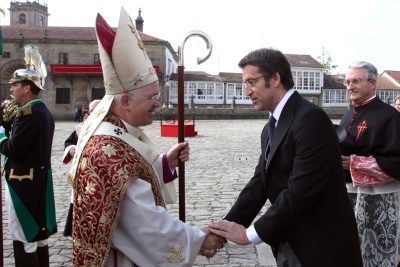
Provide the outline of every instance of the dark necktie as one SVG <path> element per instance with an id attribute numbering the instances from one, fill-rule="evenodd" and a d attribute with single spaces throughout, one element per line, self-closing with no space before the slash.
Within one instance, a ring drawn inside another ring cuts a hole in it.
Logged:
<path id="1" fill-rule="evenodd" d="M 269 119 L 268 130 L 269 139 L 267 145 L 265 152 L 266 168 L 267 170 L 269 155 L 270 150 L 274 135 L 276 120 L 272 115 L 271 115 Z"/>
<path id="2" fill-rule="evenodd" d="M 268 129 L 269 137 L 269 143 L 273 143 L 272 142 L 274 135 L 276 120 L 271 114 L 269 121 Z"/>

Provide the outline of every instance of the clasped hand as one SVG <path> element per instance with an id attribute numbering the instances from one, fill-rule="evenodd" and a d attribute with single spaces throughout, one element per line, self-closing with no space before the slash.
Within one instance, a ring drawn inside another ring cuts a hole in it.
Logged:
<path id="1" fill-rule="evenodd" d="M 208 225 L 210 231 L 215 234 L 227 239 L 228 240 L 240 245 L 247 245 L 251 243 L 251 242 L 248 238 L 246 232 L 246 228 L 243 226 L 234 222 L 228 222 L 230 221 L 225 221 L 215 222 Z"/>
<path id="2" fill-rule="evenodd" d="M 211 232 L 209 228 L 206 227 L 201 229 L 206 235 L 205 239 L 204 240 L 199 253 L 203 256 L 210 258 L 214 256 L 220 249 L 224 247 L 224 246 L 227 242 L 226 238 L 217 235 L 212 233 Z"/>

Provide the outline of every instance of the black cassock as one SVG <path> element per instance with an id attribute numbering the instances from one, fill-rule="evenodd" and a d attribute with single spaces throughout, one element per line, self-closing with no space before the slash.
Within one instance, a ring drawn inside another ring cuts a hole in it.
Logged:
<path id="1" fill-rule="evenodd" d="M 388 183 L 373 187 L 357 189 L 350 184 L 348 184 L 349 195 L 355 210 L 357 225 L 359 233 L 364 266 L 397 266 L 400 260 L 399 254 L 400 236 L 399 226 L 400 220 L 400 175 L 400 113 L 389 105 L 384 103 L 377 96 L 376 98 L 367 101 L 363 104 L 357 105 L 346 113 L 341 121 L 340 125 L 346 129 L 350 135 L 354 143 L 353 148 L 349 152 L 358 156 L 373 157 L 381 169 L 396 180 Z M 351 182 L 351 175 L 349 171 L 345 171 L 346 182 Z"/>

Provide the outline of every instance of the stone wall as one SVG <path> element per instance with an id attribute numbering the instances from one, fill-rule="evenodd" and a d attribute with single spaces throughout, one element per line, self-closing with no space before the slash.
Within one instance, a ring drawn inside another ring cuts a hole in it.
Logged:
<path id="1" fill-rule="evenodd" d="M 267 119 L 269 115 L 269 111 L 257 111 L 252 108 L 240 108 L 236 109 L 224 108 L 198 108 L 193 110 L 185 107 L 185 121 L 191 120 L 193 118 L 196 120 L 207 120 L 230 119 L 234 120 L 237 119 Z M 164 120 L 170 120 L 177 119 L 178 111 L 176 107 L 172 109 L 165 108 L 161 108 L 157 110 L 155 116 L 155 120 L 160 120 L 161 116 L 162 116 Z M 348 109 L 346 108 L 326 108 L 325 111 L 331 119 L 341 119 L 344 114 Z"/>
<path id="2" fill-rule="evenodd" d="M 252 108 L 238 108 L 234 110 L 230 108 L 196 108 L 193 114 L 193 110 L 186 107 L 184 112 L 186 113 L 184 117 L 185 121 L 193 120 L 224 120 L 261 119 L 267 119 L 269 115 L 269 111 L 257 111 Z M 165 108 L 160 108 L 155 111 L 155 115 L 154 120 L 160 120 L 162 116 L 163 119 L 168 121 L 173 120 L 178 120 L 178 110 L 175 106 L 173 109 Z M 331 119 L 340 119 L 343 117 L 344 113 L 348 111 L 348 108 L 324 108 L 325 111 Z M 65 113 L 53 113 L 53 115 L 56 120 L 74 120 L 74 111 L 70 108 L 66 108 Z"/>

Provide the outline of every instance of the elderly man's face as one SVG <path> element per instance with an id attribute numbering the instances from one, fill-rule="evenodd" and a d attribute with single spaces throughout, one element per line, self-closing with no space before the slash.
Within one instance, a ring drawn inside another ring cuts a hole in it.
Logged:
<path id="1" fill-rule="evenodd" d="M 160 107 L 160 103 L 158 98 L 159 94 L 159 82 L 155 82 L 147 86 L 130 92 L 129 94 L 130 100 L 130 108 L 131 112 L 129 116 L 129 120 L 128 123 L 136 127 L 149 125 L 153 123 L 154 113 L 155 109 Z"/>
<path id="2" fill-rule="evenodd" d="M 348 83 L 347 88 L 347 92 L 350 98 L 354 104 L 360 104 L 375 95 L 376 80 L 371 79 L 367 79 L 367 69 L 363 68 L 350 68 L 346 74 L 346 78 L 345 79 Z"/>

